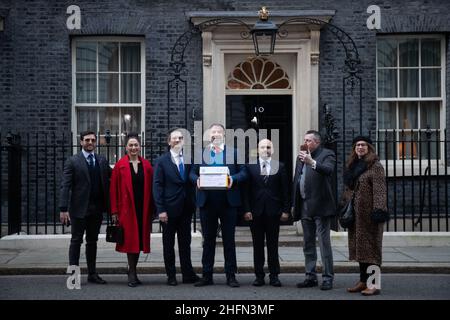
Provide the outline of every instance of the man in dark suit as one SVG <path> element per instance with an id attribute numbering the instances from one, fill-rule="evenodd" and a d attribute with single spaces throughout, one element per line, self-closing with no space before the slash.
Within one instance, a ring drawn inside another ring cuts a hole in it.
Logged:
<path id="1" fill-rule="evenodd" d="M 202 165 L 196 164 L 193 165 L 190 173 L 190 178 L 192 182 L 197 184 L 198 189 L 197 194 L 197 205 L 200 209 L 200 216 L 203 238 L 203 252 L 202 256 L 203 276 L 194 286 L 213 285 L 213 271 L 215 252 L 216 240 L 219 218 L 221 224 L 225 263 L 225 271 L 227 279 L 227 284 L 231 287 L 239 287 L 239 284 L 235 277 L 237 270 L 235 240 L 235 228 L 237 216 L 237 207 L 241 206 L 240 184 L 246 180 L 247 176 L 245 165 L 237 163 L 237 151 L 232 149 L 226 149 L 224 141 L 225 135 L 225 128 L 220 124 L 214 124 L 209 127 L 209 136 L 211 144 L 203 151 Z M 230 178 L 227 190 L 201 190 L 199 182 L 199 174 L 200 166 L 224 166 L 228 167 Z"/>
<path id="2" fill-rule="evenodd" d="M 257 286 L 261 286 L 265 284 L 265 279 L 264 264 L 265 262 L 264 246 L 265 239 L 267 242 L 268 264 L 270 275 L 270 285 L 277 287 L 282 285 L 278 277 L 280 271 L 280 267 L 278 253 L 278 244 L 280 221 L 287 221 L 289 217 L 290 202 L 289 191 L 289 182 L 284 164 L 271 158 L 274 151 L 272 142 L 267 139 L 262 139 L 258 145 L 258 152 L 259 156 L 257 164 L 247 164 L 247 170 L 249 178 L 245 184 L 244 201 L 244 219 L 251 222 L 250 226 L 253 240 L 253 248 L 254 266 L 256 278 L 252 285 Z"/>
<path id="3" fill-rule="evenodd" d="M 177 234 L 180 262 L 183 283 L 196 283 L 200 278 L 194 273 L 191 261 L 191 225 L 192 215 L 196 209 L 194 199 L 194 188 L 189 179 L 190 164 L 187 165 L 183 153 L 184 138 L 181 129 L 174 129 L 168 133 L 167 140 L 170 150 L 157 159 L 153 183 L 153 194 L 159 218 L 162 223 L 163 250 L 166 273 L 168 277 L 167 284 L 173 286 L 177 285 L 175 262 L 175 253 L 174 249 L 175 241 L 175 234 Z"/>
<path id="4" fill-rule="evenodd" d="M 305 259 L 306 280 L 296 285 L 301 288 L 318 286 L 316 271 L 317 254 L 316 247 L 316 233 L 319 241 L 322 264 L 322 283 L 320 288 L 323 290 L 328 290 L 332 289 L 334 276 L 333 267 L 333 258 L 330 237 L 330 230 L 331 218 L 335 215 L 336 207 L 332 183 L 332 176 L 335 169 L 336 158 L 333 151 L 321 147 L 321 137 L 320 133 L 314 130 L 308 130 L 304 138 L 304 144 L 300 151 L 297 159 L 293 187 L 293 209 L 295 220 L 301 220 L 303 230 L 304 242 L 303 248 Z"/>
<path id="5" fill-rule="evenodd" d="M 69 261 L 70 265 L 79 265 L 80 249 L 83 239 L 84 232 L 86 231 L 86 256 L 88 272 L 88 281 L 92 283 L 103 284 L 107 283 L 96 273 L 97 240 L 103 218 L 103 213 L 109 210 L 109 181 L 111 169 L 107 161 L 104 157 L 94 153 L 96 146 L 97 138 L 95 133 L 91 131 L 87 131 L 80 134 L 80 143 L 82 147 L 82 151 L 68 159 L 65 164 L 63 174 L 60 190 L 60 221 L 67 226 L 71 224 L 71 230 L 72 236 L 69 251 Z"/>

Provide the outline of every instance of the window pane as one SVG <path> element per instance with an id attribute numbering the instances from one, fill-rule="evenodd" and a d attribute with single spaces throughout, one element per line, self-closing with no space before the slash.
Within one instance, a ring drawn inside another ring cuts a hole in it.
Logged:
<path id="1" fill-rule="evenodd" d="M 121 74 L 121 97 L 122 103 L 140 103 L 141 85 L 140 79 L 141 75 L 139 74 Z"/>
<path id="2" fill-rule="evenodd" d="M 97 42 L 76 42 L 76 71 L 78 72 L 82 71 L 89 72 L 96 72 L 96 52 Z"/>
<path id="3" fill-rule="evenodd" d="M 379 106 L 378 113 L 378 125 L 379 129 L 394 129 L 397 127 L 396 124 L 396 102 L 379 102 L 378 105 Z"/>
<path id="4" fill-rule="evenodd" d="M 400 70 L 400 97 L 417 97 L 419 96 L 418 75 L 418 69 L 402 69 L 404 70 Z"/>
<path id="5" fill-rule="evenodd" d="M 119 101 L 118 92 L 119 94 L 119 87 L 118 74 L 104 73 L 99 75 L 99 103 L 118 103 Z"/>
<path id="6" fill-rule="evenodd" d="M 122 124 L 122 132 L 126 132 L 128 133 L 132 132 L 140 134 L 141 132 L 141 109 L 139 108 L 122 108 L 122 120 L 121 118 Z"/>
<path id="7" fill-rule="evenodd" d="M 412 159 L 410 158 L 417 159 L 418 157 L 418 132 L 413 132 L 409 130 L 405 131 L 400 131 L 399 134 L 398 150 L 399 154 L 399 159 Z"/>
<path id="8" fill-rule="evenodd" d="M 429 125 L 431 129 L 440 129 L 440 102 L 438 101 L 429 101 L 427 102 L 421 102 L 420 114 L 421 116 L 421 127 L 422 129 L 426 129 L 428 125 Z"/>
<path id="9" fill-rule="evenodd" d="M 105 107 L 99 109 L 99 129 L 101 134 L 105 133 L 107 129 L 109 129 L 111 133 L 111 135 L 116 135 L 114 134 L 119 133 L 119 108 L 111 107 Z"/>
<path id="10" fill-rule="evenodd" d="M 416 102 L 399 102 L 399 129 L 417 129 L 418 127 L 418 103 Z"/>
<path id="11" fill-rule="evenodd" d="M 96 74 L 76 74 L 76 101 L 79 103 L 96 103 Z"/>
<path id="12" fill-rule="evenodd" d="M 421 43 L 421 62 L 422 66 L 441 66 L 441 43 L 439 39 L 423 39 Z"/>
<path id="13" fill-rule="evenodd" d="M 406 39 L 401 41 L 400 40 L 399 47 L 400 67 L 416 67 L 419 65 L 418 44 L 418 40 L 414 39 Z"/>
<path id="14" fill-rule="evenodd" d="M 381 97 L 397 97 L 397 70 L 387 69 L 380 69 L 382 70 L 378 70 L 378 96 Z"/>
<path id="15" fill-rule="evenodd" d="M 141 57 L 140 52 L 140 43 L 126 42 L 128 43 L 121 43 L 121 51 L 122 55 L 121 60 L 121 72 L 139 72 L 141 67 L 140 66 L 140 61 Z"/>
<path id="16" fill-rule="evenodd" d="M 422 97 L 440 97 L 441 95 L 441 73 L 440 69 L 422 69 L 421 72 L 421 91 Z"/>
<path id="17" fill-rule="evenodd" d="M 118 43 L 114 42 L 99 42 L 99 51 L 98 55 L 99 59 L 99 71 L 114 71 L 119 72 L 118 59 Z"/>
<path id="18" fill-rule="evenodd" d="M 393 40 L 383 40 L 381 39 L 377 41 L 377 55 L 378 67 L 396 67 L 397 65 L 397 41 Z"/>
<path id="19" fill-rule="evenodd" d="M 111 164 L 114 164 L 120 159 L 123 154 L 123 149 L 120 141 L 117 137 L 118 134 L 120 137 L 119 128 L 119 108 L 109 107 L 99 108 L 99 128 L 100 134 L 98 148 L 97 148 L 99 153 L 105 155 Z M 107 129 L 110 130 L 111 138 L 109 148 L 105 146 L 106 142 L 104 135 Z"/>
<path id="20" fill-rule="evenodd" d="M 79 133 L 83 131 L 91 130 L 95 132 L 97 132 L 97 109 L 93 108 L 77 108 L 77 132 Z"/>

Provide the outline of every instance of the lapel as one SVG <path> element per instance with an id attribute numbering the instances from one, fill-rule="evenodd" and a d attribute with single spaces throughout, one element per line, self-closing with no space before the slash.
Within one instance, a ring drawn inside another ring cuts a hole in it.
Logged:
<path id="1" fill-rule="evenodd" d="M 132 182 L 131 171 L 129 163 L 129 159 L 127 155 L 126 155 L 115 165 L 119 166 L 119 170 L 120 174 L 123 178 L 124 183 L 127 191 L 131 199 L 133 207 L 134 207 L 134 198 Z"/>
<path id="2" fill-rule="evenodd" d="M 151 188 L 152 180 L 150 169 L 150 163 L 140 156 L 139 155 L 139 159 L 142 164 L 144 175 L 144 201 L 143 208 L 144 212 L 150 208 L 150 197 L 147 195 L 151 195 Z M 145 213 L 143 217 L 146 217 Z M 144 222 L 145 224 L 145 219 Z"/>
<path id="3" fill-rule="evenodd" d="M 262 185 L 267 185 L 270 178 L 270 175 L 272 171 L 272 166 L 271 168 L 271 172 L 270 172 L 268 177 L 267 180 L 264 180 L 264 175 L 261 174 L 261 163 L 258 156 L 258 158 L 257 163 L 254 168 L 255 168 L 255 172 L 258 177 L 259 180 Z"/>
<path id="4" fill-rule="evenodd" d="M 272 159 L 270 163 L 270 172 L 269 179 L 273 178 L 278 172 L 279 168 L 279 162 L 275 160 Z"/>
<path id="5" fill-rule="evenodd" d="M 101 161 L 100 157 L 96 154 L 94 154 L 95 159 L 96 163 L 97 164 L 98 164 L 100 173 L 101 181 L 102 186 L 104 181 L 105 181 L 104 172 L 101 167 Z"/>
<path id="6" fill-rule="evenodd" d="M 167 156 L 169 164 L 169 165 L 175 173 L 176 176 L 182 180 L 183 180 L 180 173 L 178 168 L 175 162 L 173 161 L 171 151 L 167 152 Z M 186 165 L 185 167 L 185 173 L 186 171 Z"/>
<path id="7" fill-rule="evenodd" d="M 78 161 L 81 169 L 83 173 L 86 177 L 87 180 L 90 184 L 90 177 L 88 169 L 87 161 L 82 152 L 81 152 L 77 154 L 78 158 Z"/>

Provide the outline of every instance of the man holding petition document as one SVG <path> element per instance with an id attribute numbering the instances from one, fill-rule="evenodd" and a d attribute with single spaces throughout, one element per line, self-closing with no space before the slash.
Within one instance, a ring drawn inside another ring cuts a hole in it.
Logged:
<path id="1" fill-rule="evenodd" d="M 224 143 L 225 133 L 225 128 L 220 124 L 212 124 L 209 128 L 209 133 L 210 143 L 203 152 L 202 165 L 194 164 L 191 169 L 190 176 L 191 181 L 197 185 L 197 205 L 200 209 L 200 216 L 203 239 L 203 252 L 202 256 L 203 276 L 194 286 L 204 286 L 213 284 L 213 274 L 216 240 L 219 218 L 221 224 L 225 263 L 225 271 L 227 279 L 227 284 L 231 287 L 239 287 L 239 284 L 235 277 L 237 270 L 235 240 L 235 227 L 237 216 L 237 207 L 241 206 L 240 188 L 240 184 L 247 179 L 247 173 L 244 164 L 237 164 L 236 154 L 236 150 L 226 148 Z M 200 184 L 200 171 L 201 167 L 216 167 L 228 168 L 229 172 L 229 181 L 223 189 L 217 190 L 204 189 Z M 228 153 L 233 152 L 232 158 Z M 231 158 L 231 161 L 226 161 Z"/>

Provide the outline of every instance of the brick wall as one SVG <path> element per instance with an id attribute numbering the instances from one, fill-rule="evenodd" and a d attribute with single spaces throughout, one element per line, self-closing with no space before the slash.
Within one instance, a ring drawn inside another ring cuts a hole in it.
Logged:
<path id="1" fill-rule="evenodd" d="M 201 119 L 202 99 L 202 74 L 201 39 L 199 35 L 194 36 L 185 53 L 186 71 L 178 98 L 172 95 L 170 117 L 167 108 L 167 81 L 172 78 L 169 66 L 171 50 L 179 36 L 191 27 L 185 15 L 186 11 L 204 10 L 255 11 L 255 17 L 260 5 L 259 1 L 218 1 L 204 0 L 192 2 L 175 0 L 161 1 L 128 0 L 110 1 L 76 1 L 82 11 L 82 31 L 69 31 L 66 26 L 66 9 L 73 1 L 50 1 L 0 0 L 0 15 L 5 17 L 5 31 L 0 32 L 0 132 L 56 132 L 57 136 L 62 132 L 71 132 L 71 38 L 81 35 L 145 36 L 146 76 L 145 129 L 155 143 L 167 130 L 169 118 L 171 127 L 185 125 L 185 112 L 187 112 L 188 127 L 192 128 L 192 110 L 196 108 L 197 120 Z M 311 0 L 300 1 L 275 0 L 264 3 L 272 10 L 337 10 L 331 22 L 349 34 L 357 46 L 362 64 L 361 68 L 363 116 L 363 133 L 376 129 L 376 80 L 375 59 L 377 34 L 406 33 L 430 33 L 447 34 L 446 66 L 446 128 L 450 126 L 450 25 L 448 21 L 450 14 L 450 4 L 444 0 L 401 1 Z M 342 46 L 330 30 L 323 29 L 320 42 L 320 106 L 327 103 L 336 119 L 342 140 L 343 119 L 343 70 L 345 54 Z M 353 97 L 347 96 L 345 115 L 346 129 L 359 129 L 359 91 Z M 381 7 L 381 30 L 375 31 L 366 29 L 366 7 L 375 3 Z M 343 144 L 338 144 L 338 175 L 340 183 L 344 150 Z M 183 95 L 185 83 L 187 87 L 187 96 Z M 184 99 L 187 99 L 187 110 L 184 109 Z M 321 108 L 319 118 L 324 119 Z M 352 134 L 348 134 L 345 139 L 350 140 Z"/>

